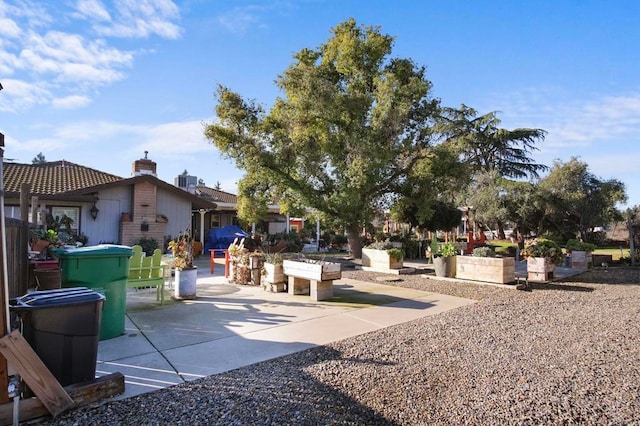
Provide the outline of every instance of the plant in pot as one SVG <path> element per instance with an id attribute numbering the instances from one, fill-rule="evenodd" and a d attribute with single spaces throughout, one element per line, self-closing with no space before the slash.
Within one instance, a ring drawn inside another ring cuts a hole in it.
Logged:
<path id="1" fill-rule="evenodd" d="M 578 268 L 585 269 L 592 266 L 592 252 L 596 249 L 596 245 L 591 243 L 586 243 L 575 239 L 571 239 L 566 242 L 565 248 L 570 259 L 572 268 Z"/>
<path id="2" fill-rule="evenodd" d="M 171 251 L 173 257 L 172 264 L 175 269 L 175 291 L 174 298 L 179 300 L 186 299 L 196 299 L 197 267 L 193 265 L 193 255 L 191 241 L 190 229 L 188 227 L 174 239 L 169 242 L 168 247 Z"/>
<path id="3" fill-rule="evenodd" d="M 277 292 L 285 291 L 286 284 L 285 286 L 286 279 L 283 270 L 283 255 L 278 252 L 276 253 L 264 253 L 264 261 L 262 270 L 264 277 L 264 283 L 263 288 L 268 291 Z"/>
<path id="4" fill-rule="evenodd" d="M 435 250 L 432 249 L 433 260 L 436 276 L 441 277 L 455 277 L 456 264 L 455 261 L 457 253 L 455 245 L 450 242 L 448 242 L 441 245 Z"/>
<path id="5" fill-rule="evenodd" d="M 525 246 L 523 252 L 527 259 L 528 280 L 545 281 L 553 277 L 556 264 L 562 263 L 563 257 L 562 249 L 555 241 L 544 238 L 535 238 L 525 242 Z"/>
<path id="6" fill-rule="evenodd" d="M 59 240 L 58 233 L 52 229 L 47 230 L 41 229 L 35 229 L 31 231 L 30 240 L 32 251 L 38 252 L 38 259 L 41 260 L 54 259 L 51 249 L 61 246 L 62 242 Z"/>
<path id="7" fill-rule="evenodd" d="M 381 269 L 401 269 L 403 266 L 404 251 L 400 248 L 394 247 L 392 242 L 388 239 L 383 241 L 377 241 L 368 245 L 363 248 L 362 259 L 362 265 L 366 267 L 371 267 Z"/>
<path id="8" fill-rule="evenodd" d="M 237 238 L 228 246 L 229 260 L 229 276 L 228 281 L 232 283 L 246 284 L 250 281 L 249 256 L 249 250 L 244 245 L 244 238 L 239 241 L 238 243 Z"/>

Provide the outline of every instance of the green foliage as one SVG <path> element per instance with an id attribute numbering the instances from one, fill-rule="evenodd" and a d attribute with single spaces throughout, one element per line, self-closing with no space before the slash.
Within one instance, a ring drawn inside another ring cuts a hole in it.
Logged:
<path id="1" fill-rule="evenodd" d="M 153 238 L 149 238 L 143 237 L 136 242 L 135 241 L 135 245 L 139 245 L 143 248 L 141 249 L 147 254 L 145 255 L 151 256 L 155 250 L 155 249 L 159 248 L 159 246 L 157 240 Z"/>
<path id="2" fill-rule="evenodd" d="M 34 165 L 41 164 L 45 164 L 47 161 L 43 153 L 41 151 L 37 156 L 32 159 L 32 164 Z"/>
<path id="3" fill-rule="evenodd" d="M 405 258 L 414 259 L 418 258 L 420 254 L 419 249 L 419 241 L 415 239 L 407 237 L 403 239 L 403 249 L 405 253 Z"/>
<path id="4" fill-rule="evenodd" d="M 32 240 L 43 240 L 48 241 L 53 244 L 57 243 L 59 239 L 58 234 L 55 230 L 51 229 L 46 230 L 42 229 L 33 229 L 30 231 Z"/>
<path id="5" fill-rule="evenodd" d="M 616 179 L 601 180 L 588 171 L 588 164 L 573 157 L 570 161 L 563 163 L 557 159 L 548 176 L 540 181 L 540 190 L 547 201 L 544 225 L 546 230 L 558 232 L 564 235 L 574 235 L 579 234 L 582 241 L 588 241 L 589 233 L 594 227 L 622 220 L 621 212 L 616 208 L 617 204 L 626 201 L 625 185 Z"/>
<path id="6" fill-rule="evenodd" d="M 432 238 L 430 245 L 430 252 L 434 258 L 439 257 L 445 257 L 456 256 L 458 253 L 454 243 L 450 242 L 440 244 L 434 234 Z"/>
<path id="7" fill-rule="evenodd" d="M 390 209 L 390 216 L 399 222 L 408 223 L 411 227 L 423 230 L 448 230 L 458 225 L 459 219 L 455 217 L 459 213 L 456 206 L 442 200 L 445 199 L 450 200 L 456 192 L 467 185 L 469 174 L 465 171 L 456 154 L 450 149 L 450 145 L 443 144 L 433 148 L 431 157 L 420 160 L 412 170 L 409 177 L 399 189 L 400 197 Z"/>
<path id="8" fill-rule="evenodd" d="M 282 264 L 284 259 L 282 253 L 274 253 L 264 252 L 263 254 L 265 263 L 278 264 Z"/>
<path id="9" fill-rule="evenodd" d="M 580 241 L 576 239 L 570 239 L 565 243 L 565 248 L 568 252 L 575 251 L 589 251 L 593 252 L 596 248 L 596 245 L 591 243 L 587 243 Z"/>
<path id="10" fill-rule="evenodd" d="M 390 257 L 396 261 L 401 261 L 404 257 L 405 254 L 403 249 L 398 248 L 392 248 L 386 250 Z"/>
<path id="11" fill-rule="evenodd" d="M 335 234 L 333 238 L 332 243 L 340 245 L 347 244 L 348 242 L 348 240 L 346 236 L 342 234 Z"/>
<path id="12" fill-rule="evenodd" d="M 473 249 L 472 256 L 477 257 L 496 257 L 496 253 L 495 252 L 491 247 L 487 246 L 483 246 L 481 247 L 477 247 Z"/>
<path id="13" fill-rule="evenodd" d="M 287 245 L 287 250 L 290 252 L 297 252 L 301 251 L 304 245 L 301 238 L 299 234 L 293 231 L 288 233 L 279 233 L 270 235 L 267 237 L 267 241 L 272 244 L 277 244 L 277 242 L 284 240 Z"/>
<path id="14" fill-rule="evenodd" d="M 411 60 L 392 57 L 393 38 L 380 32 L 379 28 L 359 26 L 351 19 L 332 28 L 333 37 L 315 49 L 304 49 L 294 55 L 294 62 L 276 79 L 283 96 L 275 100 L 268 114 L 259 106 L 222 86 L 218 87 L 216 112 L 219 122 L 206 126 L 205 135 L 222 153 L 235 161 L 237 167 L 247 172 L 239 185 L 239 216 L 244 219 L 261 215 L 265 210 L 256 210 L 258 205 L 276 199 L 286 210 L 297 207 L 314 208 L 322 217 L 324 223 L 346 228 L 353 253 L 359 257 L 360 249 L 359 230 L 369 223 L 379 208 L 389 204 L 395 194 L 399 194 L 417 164 L 431 155 L 435 141 L 441 136 L 435 126 L 440 117 L 439 101 L 430 96 L 432 83 L 426 79 L 424 67 L 418 67 Z"/>
<path id="15" fill-rule="evenodd" d="M 438 257 L 440 249 L 439 243 L 435 234 L 434 232 L 430 244 L 430 251 L 433 257 Z"/>
<path id="16" fill-rule="evenodd" d="M 548 170 L 547 166 L 534 163 L 530 156 L 531 152 L 537 150 L 535 143 L 540 140 L 544 140 L 546 133 L 543 129 L 525 128 L 520 128 L 509 130 L 499 127 L 501 123 L 495 111 L 479 116 L 477 111 L 463 104 L 460 109 L 445 108 L 450 118 L 450 125 L 452 129 L 452 139 L 459 151 L 465 163 L 469 165 L 473 173 L 481 171 L 487 172 L 496 171 L 499 177 L 522 178 L 530 177 L 539 178 L 538 172 Z"/>
<path id="17" fill-rule="evenodd" d="M 447 242 L 449 243 L 445 243 L 440 246 L 440 252 L 443 257 L 447 257 L 456 256 L 457 254 L 457 250 L 454 244 L 455 243 Z"/>
<path id="18" fill-rule="evenodd" d="M 561 263 L 563 259 L 562 249 L 555 241 L 543 238 L 537 238 L 526 241 L 523 253 L 527 256 L 534 257 L 548 257 L 555 263 Z"/>
<path id="19" fill-rule="evenodd" d="M 386 250 L 394 248 L 392 242 L 388 239 L 381 241 L 375 241 L 372 243 L 364 247 L 368 249 L 382 250 Z"/>

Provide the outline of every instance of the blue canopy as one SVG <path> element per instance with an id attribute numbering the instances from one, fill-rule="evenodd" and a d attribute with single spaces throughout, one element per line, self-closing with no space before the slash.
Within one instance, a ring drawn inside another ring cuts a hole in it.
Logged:
<path id="1" fill-rule="evenodd" d="M 204 248 L 204 253 L 207 254 L 212 249 L 226 249 L 237 239 L 238 243 L 244 238 L 246 247 L 252 247 L 252 241 L 249 234 L 244 231 L 239 227 L 234 225 L 231 225 L 220 228 L 212 229 L 209 232 Z"/>

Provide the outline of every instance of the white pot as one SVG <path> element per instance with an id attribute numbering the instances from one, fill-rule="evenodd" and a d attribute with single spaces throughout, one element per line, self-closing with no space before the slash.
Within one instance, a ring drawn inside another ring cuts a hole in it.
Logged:
<path id="1" fill-rule="evenodd" d="M 176 269 L 175 274 L 175 290 L 174 299 L 196 299 L 196 294 L 197 272 L 197 267 L 194 267 L 186 269 Z"/>

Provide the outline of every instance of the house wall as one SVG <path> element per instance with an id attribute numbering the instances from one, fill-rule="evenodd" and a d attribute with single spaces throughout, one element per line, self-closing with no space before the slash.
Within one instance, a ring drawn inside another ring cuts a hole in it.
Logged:
<path id="1" fill-rule="evenodd" d="M 117 194 L 113 195 L 113 190 L 100 193 L 100 200 L 95 204 L 99 211 L 96 221 L 91 217 L 90 212 L 93 203 L 88 203 L 65 201 L 41 200 L 35 208 L 42 212 L 45 211 L 50 214 L 53 207 L 75 207 L 79 208 L 79 214 L 78 221 L 74 225 L 78 232 L 88 237 L 88 245 L 95 245 L 101 242 L 118 242 L 118 219 L 120 215 L 120 207 L 123 203 L 118 198 Z M 11 206 L 7 211 L 8 215 L 6 216 L 18 219 L 20 216 L 20 206 Z M 39 216 L 37 224 L 43 223 L 44 219 L 44 213 Z M 29 221 L 32 219 L 31 210 L 32 206 L 30 206 L 29 217 Z"/>
<path id="2" fill-rule="evenodd" d="M 165 215 L 168 220 L 166 228 L 166 235 L 169 235 L 174 238 L 181 232 L 184 232 L 187 227 L 191 225 L 192 209 L 191 202 L 180 198 L 171 192 L 162 190 L 160 187 L 157 192 L 157 213 Z"/>
<path id="3" fill-rule="evenodd" d="M 99 210 L 96 220 L 91 217 L 89 212 L 91 205 L 85 206 L 81 211 L 81 231 L 89 237 L 88 245 L 94 245 L 101 243 L 121 243 L 119 235 L 119 225 L 122 212 L 130 212 L 131 208 L 131 186 L 122 186 L 100 191 L 96 205 Z"/>

